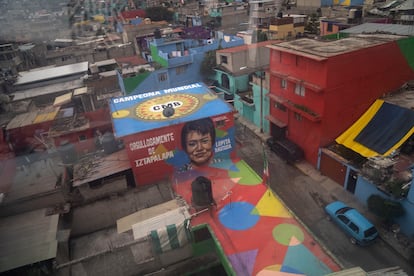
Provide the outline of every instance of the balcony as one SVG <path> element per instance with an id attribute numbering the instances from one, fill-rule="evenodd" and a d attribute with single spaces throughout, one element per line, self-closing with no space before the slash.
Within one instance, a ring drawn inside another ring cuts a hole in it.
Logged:
<path id="1" fill-rule="evenodd" d="M 320 122 L 321 120 L 321 116 L 307 107 L 303 105 L 301 105 L 288 101 L 286 106 L 293 111 L 301 115 L 309 120 L 313 122 Z"/>
<path id="2" fill-rule="evenodd" d="M 251 91 L 247 91 L 245 92 L 238 92 L 237 94 L 242 102 L 244 104 L 248 106 L 253 106 L 255 105 L 254 102 L 253 92 Z"/>
<path id="3" fill-rule="evenodd" d="M 169 67 L 175 67 L 193 63 L 193 56 L 191 55 L 183 55 L 185 56 L 180 56 L 172 57 L 168 59 L 168 63 Z"/>

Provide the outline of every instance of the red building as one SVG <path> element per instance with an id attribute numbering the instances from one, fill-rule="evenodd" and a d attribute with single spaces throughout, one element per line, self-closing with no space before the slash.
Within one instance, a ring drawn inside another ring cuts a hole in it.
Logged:
<path id="1" fill-rule="evenodd" d="M 408 50 L 413 47 L 414 39 L 399 36 L 383 35 L 365 35 L 332 41 L 323 41 L 308 39 L 303 39 L 267 46 L 271 49 L 270 56 L 270 113 L 267 119 L 271 122 L 270 133 L 275 139 L 287 138 L 301 147 L 305 154 L 305 159 L 316 166 L 318 160 L 318 152 L 319 148 L 327 145 L 359 118 L 376 99 L 385 94 L 397 89 L 406 82 L 414 78 L 414 71 L 407 59 L 413 59 Z"/>

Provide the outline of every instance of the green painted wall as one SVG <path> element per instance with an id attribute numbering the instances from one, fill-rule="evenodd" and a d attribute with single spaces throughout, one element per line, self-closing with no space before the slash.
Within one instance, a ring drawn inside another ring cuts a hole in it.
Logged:
<path id="1" fill-rule="evenodd" d="M 158 54 L 158 50 L 156 46 L 151 44 L 150 46 L 151 54 L 153 61 L 157 62 L 158 63 L 163 67 L 168 67 L 168 61 L 163 58 L 161 58 Z"/>
<path id="2" fill-rule="evenodd" d="M 322 37 L 325 39 L 331 40 L 335 40 L 349 37 L 349 34 L 344 33 L 340 33 L 339 31 L 339 33 L 327 35 Z"/>
<path id="3" fill-rule="evenodd" d="M 409 38 L 398 40 L 397 43 L 398 44 L 400 49 L 405 57 L 410 67 L 414 70 L 414 37 L 409 37 Z"/>
<path id="4" fill-rule="evenodd" d="M 144 81 L 147 77 L 147 76 L 151 74 L 151 72 L 147 72 L 141 73 L 133 77 L 125 78 L 123 80 L 125 88 L 126 93 L 127 95 L 134 91 L 136 87 L 138 87 L 140 83 Z"/>
<path id="5" fill-rule="evenodd" d="M 193 232 L 199 230 L 207 230 L 209 233 L 209 238 L 198 242 L 193 242 L 193 252 L 194 256 L 200 256 L 208 253 L 215 252 L 222 265 L 225 270 L 227 275 L 232 275 L 237 276 L 223 249 L 219 241 L 212 230 L 208 224 L 198 225 L 193 227 L 192 230 Z"/>

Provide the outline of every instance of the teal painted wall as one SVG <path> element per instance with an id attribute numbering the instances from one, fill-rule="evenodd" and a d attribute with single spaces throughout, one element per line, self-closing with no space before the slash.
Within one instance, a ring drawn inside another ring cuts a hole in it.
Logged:
<path id="1" fill-rule="evenodd" d="M 260 129 L 262 124 L 262 128 L 264 133 L 270 133 L 270 125 L 269 121 L 265 118 L 269 113 L 269 99 L 266 95 L 269 91 L 264 87 L 261 92 L 260 85 L 252 84 L 254 106 L 250 106 L 246 104 L 241 100 L 239 96 L 235 97 L 234 107 L 238 111 L 241 116 L 249 121 L 255 125 Z M 262 109 L 261 111 L 260 104 L 262 100 Z"/>
<path id="2" fill-rule="evenodd" d="M 260 103 L 261 101 L 262 107 L 262 114 L 260 114 L 260 106 L 257 106 L 257 110 L 254 114 L 254 124 L 260 128 L 260 124 L 262 123 L 263 132 L 266 133 L 270 133 L 270 125 L 269 121 L 265 118 L 269 113 L 269 99 L 270 98 L 265 95 L 268 94 L 268 90 L 264 87 L 261 89 L 260 85 L 253 84 L 253 88 L 254 102 Z M 260 118 L 262 118 L 261 122 Z"/>
<path id="3" fill-rule="evenodd" d="M 260 129 L 262 124 L 263 133 L 270 133 L 270 125 L 269 121 L 264 117 L 269 114 L 269 99 L 266 95 L 269 91 L 264 87 L 261 92 L 260 85 L 252 83 L 250 88 L 249 77 L 249 75 L 244 75 L 235 77 L 230 74 L 224 72 L 219 70 L 216 70 L 215 80 L 217 81 L 218 85 L 216 92 L 221 92 L 224 90 L 222 86 L 222 75 L 224 74 L 228 76 L 229 80 L 229 87 L 228 92 L 234 95 L 234 107 L 241 116 L 255 125 Z M 244 103 L 237 94 L 236 91 L 244 92 L 250 89 L 253 91 L 253 98 L 255 105 L 251 106 Z M 221 93 L 219 97 L 224 98 L 222 93 Z M 260 104 L 262 100 L 262 109 L 261 111 Z"/>

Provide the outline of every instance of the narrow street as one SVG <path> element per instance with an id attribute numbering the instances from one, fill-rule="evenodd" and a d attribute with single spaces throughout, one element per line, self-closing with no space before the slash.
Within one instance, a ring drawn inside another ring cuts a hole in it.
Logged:
<path id="1" fill-rule="evenodd" d="M 263 145 L 267 154 L 270 174 L 270 185 L 272 189 L 295 215 L 310 231 L 344 268 L 359 266 L 368 272 L 398 266 L 404 270 L 408 275 L 414 275 L 414 267 L 385 242 L 379 238 L 375 244 L 368 247 L 362 247 L 351 244 L 350 240 L 338 227 L 328 220 L 324 210 L 325 204 L 335 200 L 339 200 L 356 205 L 359 210 L 364 210 L 363 206 L 356 202 L 354 197 L 340 186 L 331 180 L 317 173 L 311 176 L 305 174 L 296 167 L 287 164 L 268 148 L 252 130 L 236 122 L 237 126 L 236 135 L 238 142 L 238 155 L 243 159 L 261 176 L 263 171 Z"/>

